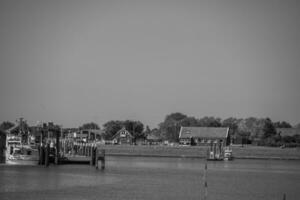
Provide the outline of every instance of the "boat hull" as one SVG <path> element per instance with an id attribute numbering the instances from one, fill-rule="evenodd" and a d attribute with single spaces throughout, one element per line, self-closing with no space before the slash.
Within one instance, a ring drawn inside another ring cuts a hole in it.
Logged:
<path id="1" fill-rule="evenodd" d="M 4 164 L 13 165 L 38 165 L 38 160 L 6 160 L 6 163 Z"/>

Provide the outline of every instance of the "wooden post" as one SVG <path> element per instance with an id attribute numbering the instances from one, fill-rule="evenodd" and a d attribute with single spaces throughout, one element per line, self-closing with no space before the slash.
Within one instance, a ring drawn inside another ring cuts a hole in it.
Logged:
<path id="1" fill-rule="evenodd" d="M 94 166 L 95 165 L 95 161 L 96 153 L 95 149 L 92 145 L 91 148 L 91 156 L 90 165 Z"/>
<path id="2" fill-rule="evenodd" d="M 104 170 L 105 168 L 105 151 L 103 148 L 101 151 L 101 170 Z"/>
<path id="3" fill-rule="evenodd" d="M 44 164 L 44 152 L 45 154 L 43 144 L 42 144 L 40 145 L 39 146 L 39 163 L 37 164 L 42 165 Z"/>
<path id="4" fill-rule="evenodd" d="M 59 146 L 60 141 L 59 138 L 60 137 L 59 132 L 56 132 L 56 144 L 55 159 L 55 164 L 58 165 L 59 163 L 59 152 L 60 154 L 59 148 L 60 144 Z"/>
<path id="5" fill-rule="evenodd" d="M 87 156 L 91 156 L 90 151 L 91 153 L 91 146 L 92 145 L 88 144 L 87 152 Z"/>
<path id="6" fill-rule="evenodd" d="M 216 156 L 216 144 L 214 142 L 213 147 L 215 148 L 213 148 L 214 160 L 216 158 L 215 154 Z"/>
<path id="7" fill-rule="evenodd" d="M 50 149 L 50 145 L 48 142 L 45 149 L 45 167 L 48 167 L 49 165 L 49 157 Z"/>
<path id="8" fill-rule="evenodd" d="M 283 196 L 283 200 L 286 200 L 286 194 L 284 192 Z"/>
<path id="9" fill-rule="evenodd" d="M 98 161 L 101 160 L 101 170 L 104 170 L 105 168 L 105 151 L 104 149 L 100 150 L 101 149 L 96 147 L 96 151 L 95 164 L 96 169 L 100 168 L 99 167 Z"/>
<path id="10" fill-rule="evenodd" d="M 99 154 L 97 146 L 96 148 L 96 152 L 95 155 L 96 153 L 95 158 L 95 168 L 98 169 L 98 160 Z"/>
<path id="11" fill-rule="evenodd" d="M 207 198 L 207 193 L 208 195 L 207 189 L 208 187 L 206 178 L 207 168 L 207 163 L 205 163 L 204 176 L 203 178 L 204 182 L 204 195 L 203 200 L 206 200 Z"/>

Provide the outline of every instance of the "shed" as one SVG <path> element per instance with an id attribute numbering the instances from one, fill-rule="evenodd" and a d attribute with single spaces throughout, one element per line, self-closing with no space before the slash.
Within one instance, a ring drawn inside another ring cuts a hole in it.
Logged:
<path id="1" fill-rule="evenodd" d="M 229 133 L 229 128 L 227 127 L 181 127 L 179 135 L 179 138 L 180 144 L 189 145 L 206 145 L 212 143 L 220 143 L 224 145 L 225 146 L 229 144 L 230 142 L 229 136 L 228 131 Z"/>

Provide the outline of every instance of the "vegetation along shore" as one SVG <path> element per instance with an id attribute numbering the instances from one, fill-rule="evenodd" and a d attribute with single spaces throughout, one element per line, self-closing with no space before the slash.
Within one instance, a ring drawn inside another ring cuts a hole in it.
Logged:
<path id="1" fill-rule="evenodd" d="M 168 157 L 196 158 L 206 158 L 207 147 L 203 146 L 152 146 L 144 145 L 146 146 L 120 145 L 103 145 L 102 148 L 106 150 L 108 156 L 131 156 Z M 255 146 L 249 145 L 247 146 L 234 146 L 230 147 L 233 149 L 235 159 L 271 159 L 294 160 L 300 160 L 300 148 L 283 148 Z"/>

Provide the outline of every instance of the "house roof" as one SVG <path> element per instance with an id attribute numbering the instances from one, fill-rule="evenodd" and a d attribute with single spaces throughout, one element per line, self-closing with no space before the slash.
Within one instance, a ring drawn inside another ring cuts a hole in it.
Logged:
<path id="1" fill-rule="evenodd" d="M 299 136 L 300 134 L 300 129 L 298 128 L 276 128 L 276 132 L 279 134 L 281 134 L 279 135 L 283 137 L 286 136 L 293 136 L 298 134 Z"/>
<path id="2" fill-rule="evenodd" d="M 193 137 L 210 138 L 227 138 L 229 129 L 228 127 L 181 127 L 180 131 L 179 138 L 189 138 Z"/>
<path id="3" fill-rule="evenodd" d="M 126 135 L 127 137 L 127 135 L 132 138 L 133 138 L 132 134 L 124 128 L 120 129 L 112 138 L 113 139 L 121 135 L 122 134 Z"/>

